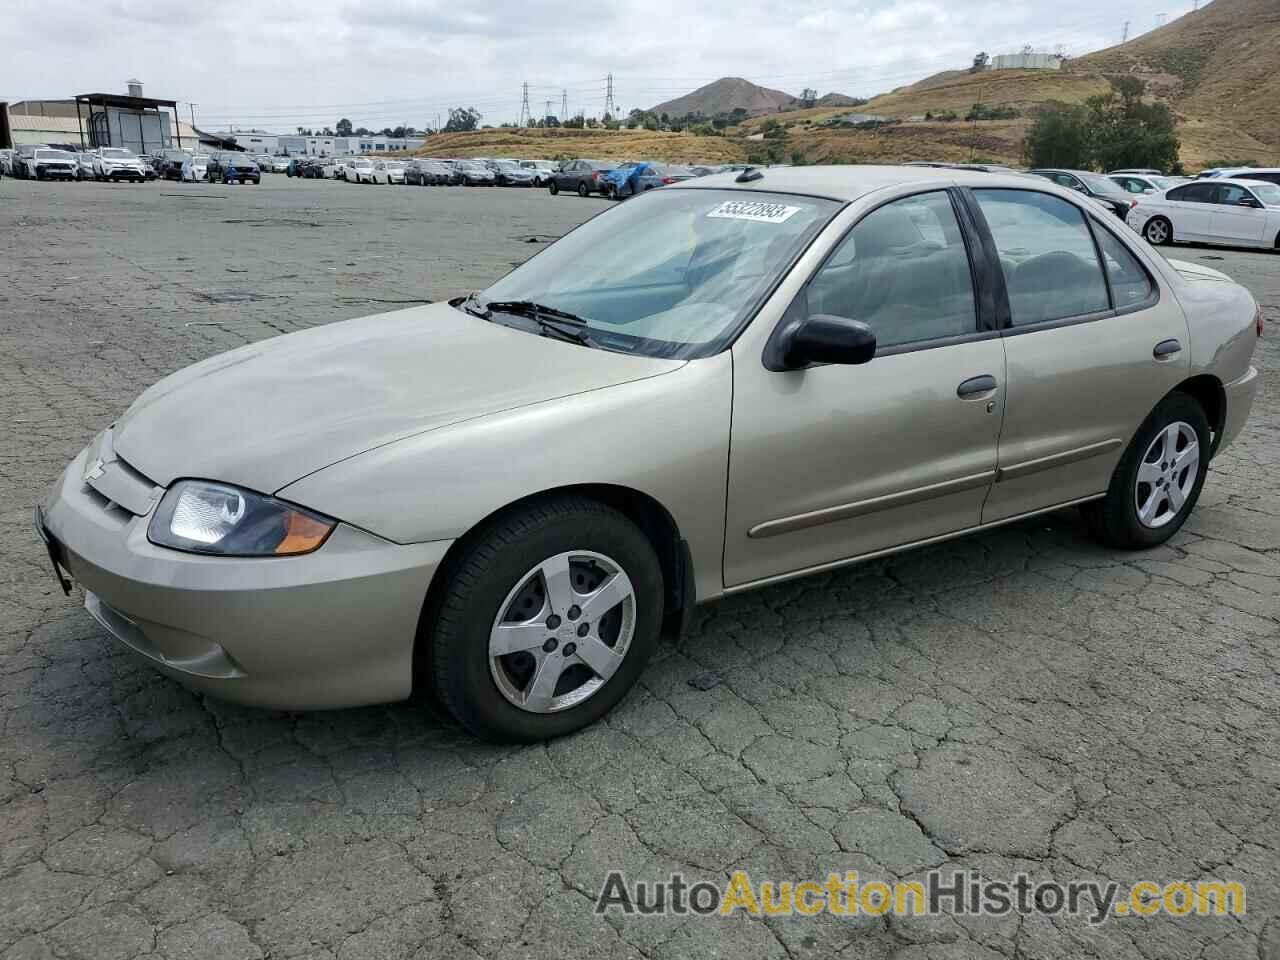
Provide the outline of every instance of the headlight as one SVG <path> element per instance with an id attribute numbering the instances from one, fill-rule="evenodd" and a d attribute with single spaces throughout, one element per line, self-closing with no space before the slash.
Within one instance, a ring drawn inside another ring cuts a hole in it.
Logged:
<path id="1" fill-rule="evenodd" d="M 172 486 L 164 496 L 149 526 L 148 539 L 155 544 L 185 551 L 233 556 L 283 556 L 304 554 L 319 548 L 336 525 L 335 520 L 275 499 L 224 484 L 195 480 L 183 480 Z"/>

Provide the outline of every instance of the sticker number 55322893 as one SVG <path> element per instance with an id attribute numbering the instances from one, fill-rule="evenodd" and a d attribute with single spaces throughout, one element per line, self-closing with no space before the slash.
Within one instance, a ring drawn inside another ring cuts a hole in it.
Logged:
<path id="1" fill-rule="evenodd" d="M 726 201 L 709 212 L 706 216 L 713 219 L 731 219 L 767 223 L 783 223 L 797 212 L 801 208 L 777 203 L 754 201 Z"/>

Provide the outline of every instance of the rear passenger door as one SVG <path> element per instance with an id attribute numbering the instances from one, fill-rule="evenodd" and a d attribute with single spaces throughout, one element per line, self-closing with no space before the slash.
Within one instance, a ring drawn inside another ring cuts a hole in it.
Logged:
<path id="1" fill-rule="evenodd" d="M 725 554 L 725 585 L 741 585 L 975 527 L 995 472 L 997 438 L 1004 400 L 1004 356 L 991 305 L 990 265 L 968 220 L 961 220 L 949 191 L 937 190 L 890 201 L 866 214 L 842 239 L 793 300 L 782 323 L 824 312 L 869 323 L 878 338 L 876 356 L 863 366 L 817 365 L 798 370 L 766 370 L 757 345 L 740 339 L 734 348 L 734 388 Z M 985 268 L 975 272 L 971 252 Z"/>
<path id="2" fill-rule="evenodd" d="M 1112 218 L 1055 195 L 1027 189 L 976 189 L 966 194 L 988 227 L 1000 263 L 1011 324 L 1004 332 L 1007 379 L 1004 418 L 999 440 L 997 476 L 981 516 L 985 524 L 1103 493 L 1125 447 L 1154 406 L 1187 375 L 1189 350 L 1186 322 L 1174 297 L 1162 294 L 1151 266 L 1122 240 Z"/>
<path id="3" fill-rule="evenodd" d="M 1174 189 L 1165 195 L 1168 208 L 1166 214 L 1172 222 L 1174 240 L 1203 240 L 1210 236 L 1213 202 L 1217 186 L 1210 181 L 1202 181 Z"/>

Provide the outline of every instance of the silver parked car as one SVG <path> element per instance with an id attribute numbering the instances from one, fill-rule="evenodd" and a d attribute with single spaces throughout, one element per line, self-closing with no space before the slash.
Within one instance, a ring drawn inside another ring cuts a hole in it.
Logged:
<path id="1" fill-rule="evenodd" d="M 658 189 L 591 219 L 479 294 L 329 325 L 238 348 L 169 376 L 146 391 L 73 460 L 36 516 L 56 567 L 83 585 L 86 607 L 105 629 L 165 673 L 214 696 L 283 709 L 324 708 L 392 701 L 429 688 L 471 732 L 497 740 L 528 741 L 565 734 L 602 716 L 634 685 L 664 626 L 677 630 L 698 603 L 1079 504 L 1096 535 L 1116 548 L 1149 549 L 1177 532 L 1197 502 L 1210 460 L 1241 432 L 1259 383 L 1252 361 L 1263 318 L 1250 293 L 1209 267 L 1168 261 L 1088 198 L 1039 178 L 904 167 L 801 167 L 713 175 Z"/>

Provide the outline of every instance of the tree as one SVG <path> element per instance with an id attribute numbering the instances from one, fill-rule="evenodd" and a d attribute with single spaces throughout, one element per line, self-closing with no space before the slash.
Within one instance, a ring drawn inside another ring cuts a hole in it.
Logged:
<path id="1" fill-rule="evenodd" d="M 1048 101 L 1039 107 L 1034 121 L 1023 143 L 1023 159 L 1032 168 L 1051 167 L 1076 169 L 1089 167 L 1090 147 L 1088 126 L 1088 112 L 1084 106 L 1056 101 Z"/>
<path id="2" fill-rule="evenodd" d="M 1107 170 L 1130 167 L 1159 169 L 1174 172 L 1179 168 L 1180 142 L 1176 133 L 1176 117 L 1166 104 L 1144 102 L 1145 83 L 1137 77 L 1124 76 L 1112 80 L 1113 93 L 1092 97 L 1086 103 L 1092 143 L 1092 160 L 1100 169 Z"/>
<path id="3" fill-rule="evenodd" d="M 461 132 L 472 131 L 476 129 L 482 116 L 474 107 L 464 108 L 450 108 L 448 120 L 444 127 L 444 132 Z"/>
<path id="4" fill-rule="evenodd" d="M 353 134 L 352 122 L 346 118 L 342 118 L 337 123 L 335 129 L 337 136 L 344 137 L 351 137 Z"/>
<path id="5" fill-rule="evenodd" d="M 805 88 L 802 92 L 800 99 L 802 108 L 812 108 L 815 104 L 818 97 L 817 90 L 812 88 Z"/>
<path id="6" fill-rule="evenodd" d="M 355 136 L 364 137 L 372 135 L 373 131 L 363 126 L 355 129 L 354 134 Z"/>

